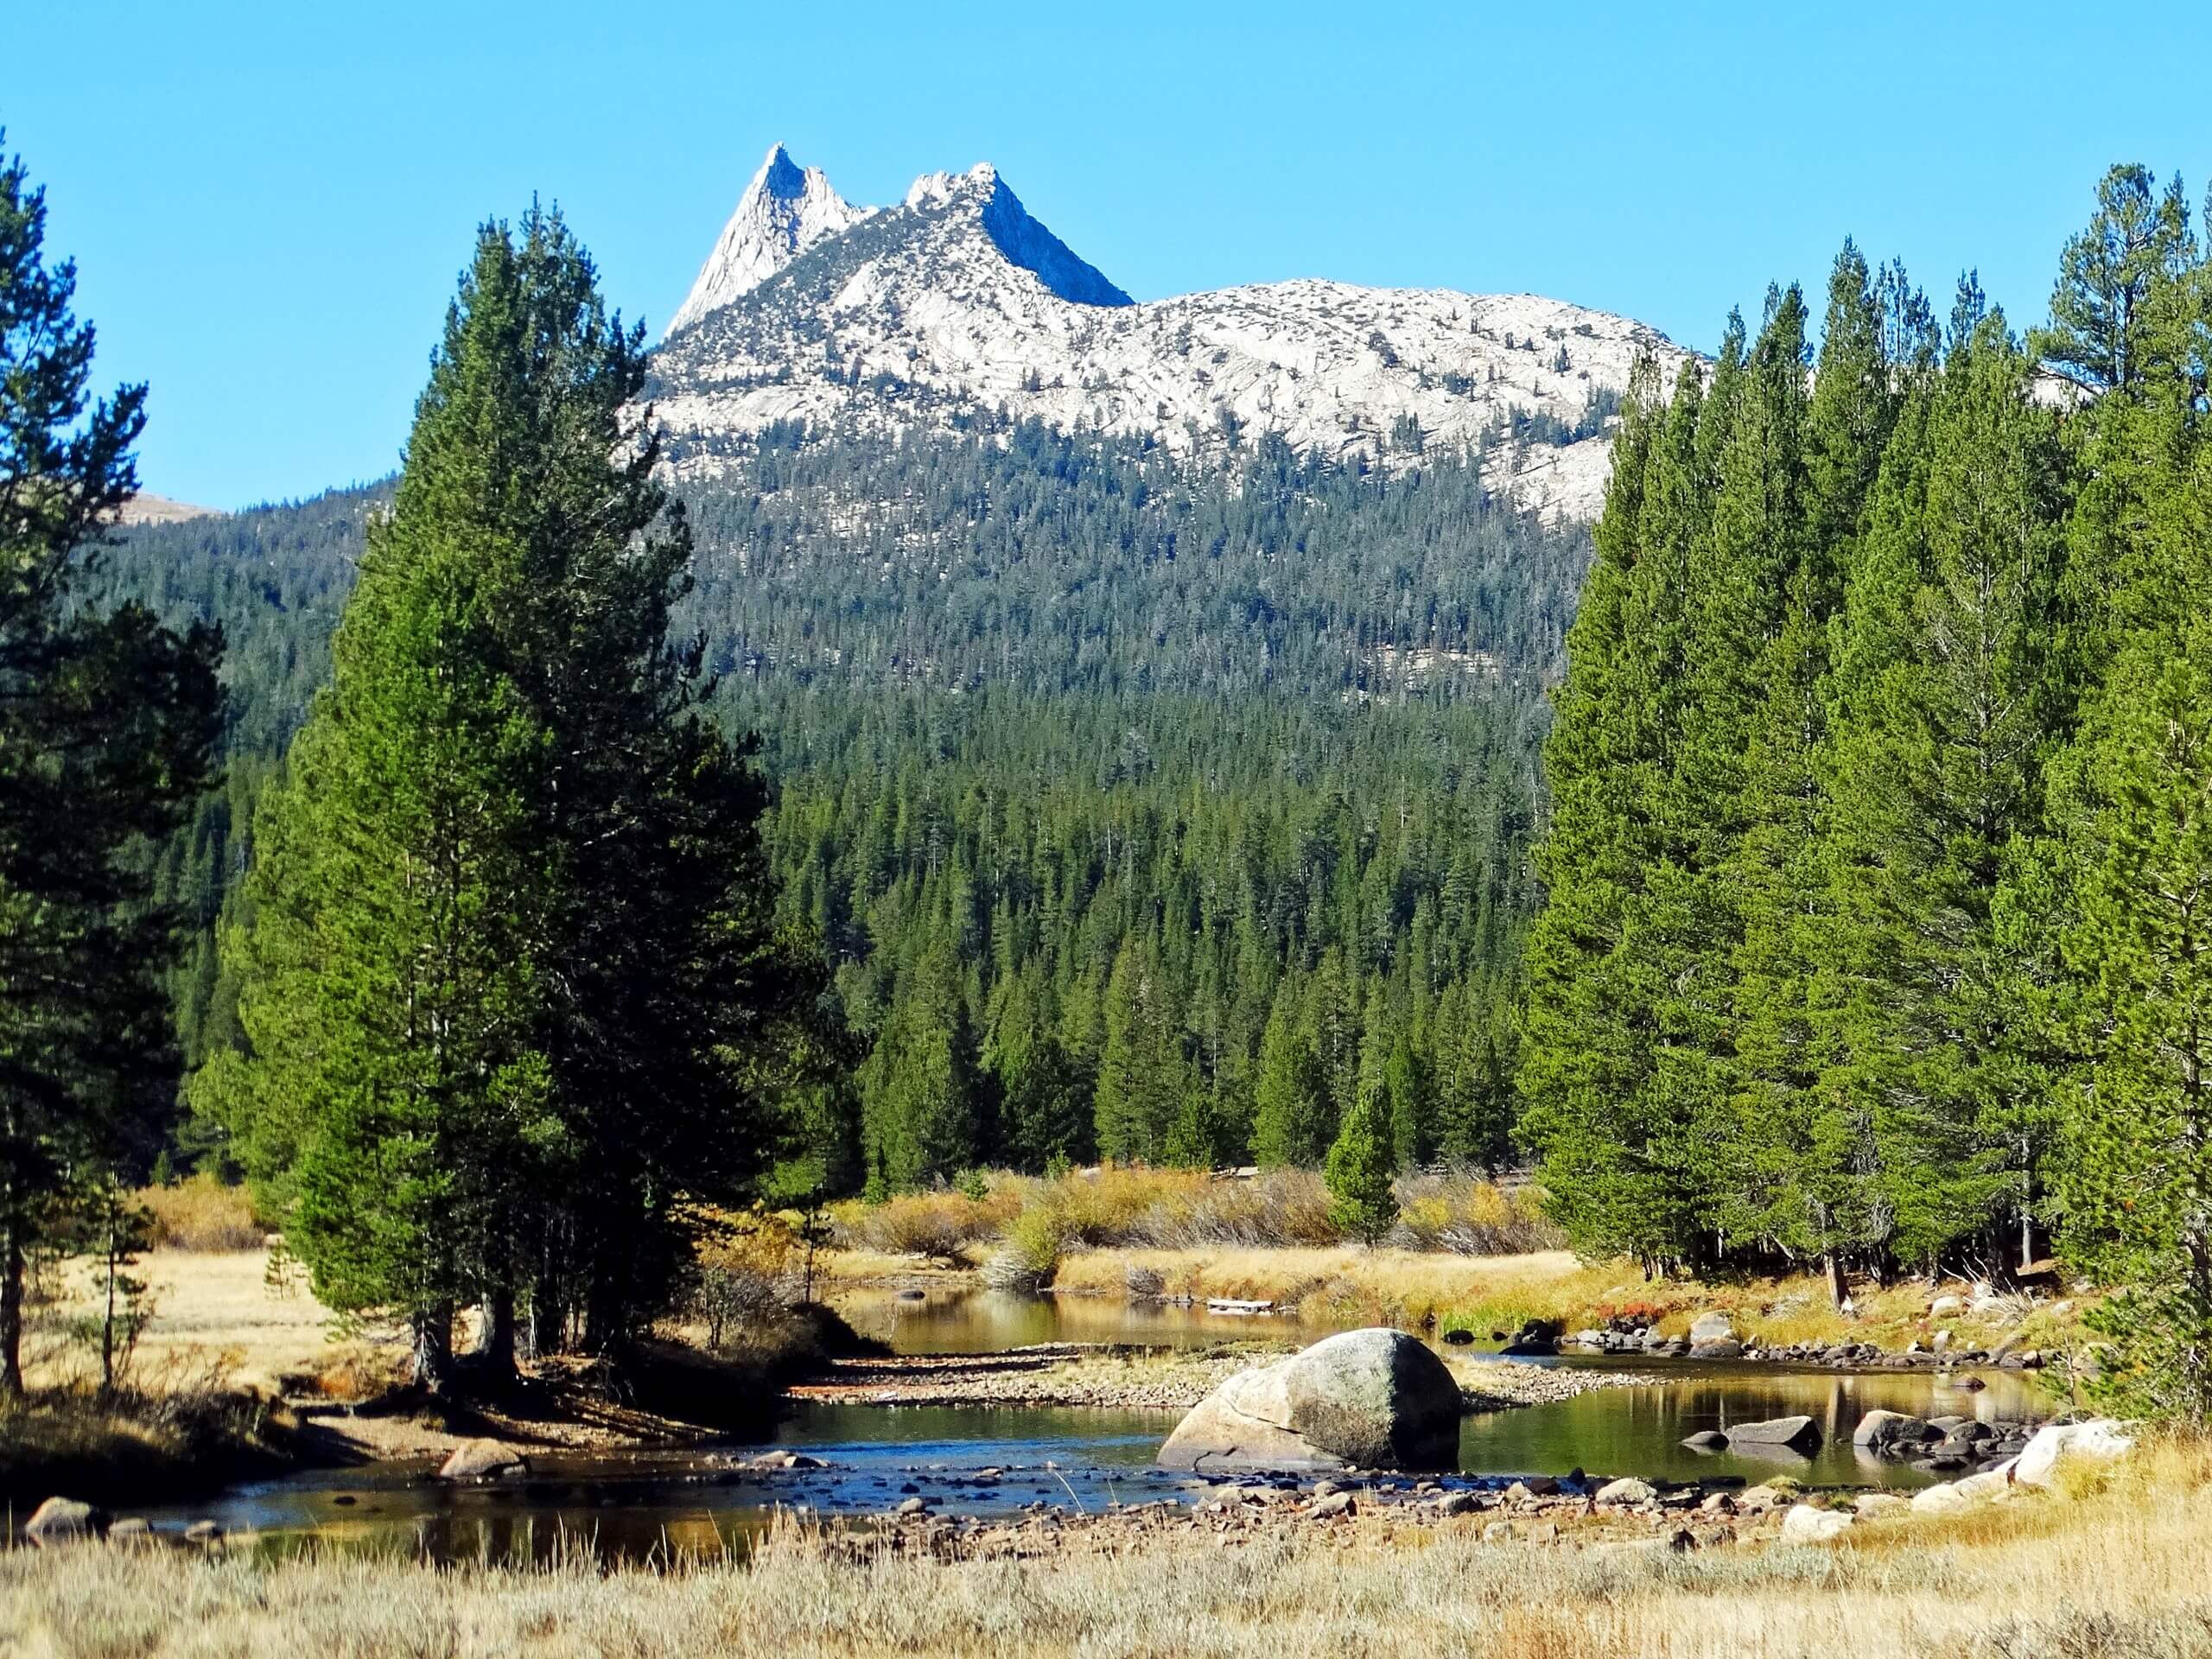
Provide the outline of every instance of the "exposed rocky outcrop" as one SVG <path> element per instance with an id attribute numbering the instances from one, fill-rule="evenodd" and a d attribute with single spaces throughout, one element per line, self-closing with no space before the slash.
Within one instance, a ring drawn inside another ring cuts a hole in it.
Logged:
<path id="1" fill-rule="evenodd" d="M 1690 355 L 1643 323 L 1539 296 L 1370 289 L 1313 279 L 1241 287 L 1137 303 L 1033 216 L 993 166 L 922 175 L 898 206 L 868 210 L 845 203 L 818 171 L 800 169 L 779 145 L 752 182 L 671 327 L 650 395 L 679 480 L 707 479 L 726 466 L 731 446 L 782 423 L 877 432 L 953 429 L 978 410 L 1155 442 L 1178 454 L 1233 432 L 1274 433 L 1300 451 L 1383 459 L 1516 435 L 1488 447 L 1491 486 L 1520 505 L 1560 518 L 1594 517 L 1610 467 L 1611 410 L 1640 353 L 1653 353 L 1668 380 Z"/>

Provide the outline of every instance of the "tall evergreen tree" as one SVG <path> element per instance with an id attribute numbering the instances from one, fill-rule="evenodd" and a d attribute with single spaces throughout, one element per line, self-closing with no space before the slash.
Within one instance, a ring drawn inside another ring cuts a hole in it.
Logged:
<path id="1" fill-rule="evenodd" d="M 227 1105 L 243 1145 L 297 1200 L 290 1223 L 320 1291 L 339 1306 L 391 1308 L 414 1323 L 421 1379 L 443 1382 L 455 1302 L 483 1304 L 489 1366 L 512 1367 L 520 1305 L 537 1340 L 616 1356 L 677 1285 L 698 1201 L 741 1198 L 794 1126 L 804 1090 L 836 1063 L 816 1016 L 821 973 L 779 934 L 756 820 L 767 798 L 747 754 L 698 715 L 700 652 L 667 645 L 669 609 L 683 584 L 689 537 L 652 478 L 657 451 L 623 424 L 645 376 L 644 336 L 602 312 L 592 264 L 556 216 L 532 209 L 517 237 L 496 224 L 482 232 L 421 401 L 392 513 L 378 524 L 334 650 L 335 677 L 294 747 L 287 785 L 264 814 L 240 1017 L 251 1049 Z"/>
<path id="2" fill-rule="evenodd" d="M 0 160 L 0 1395 L 21 1398 L 25 1273 L 35 1254 L 54 1244 L 73 1206 L 118 1171 L 137 1173 L 175 1097 L 179 1064 L 163 977 L 181 947 L 178 910 L 156 899 L 149 845 L 180 828 L 208 780 L 220 718 L 219 632 L 197 626 L 180 637 L 135 603 L 111 609 L 84 602 L 83 583 L 105 528 L 137 488 L 130 450 L 143 427 L 144 388 L 129 385 L 87 407 L 95 334 L 73 317 L 74 265 L 45 263 L 46 203 L 18 159 Z"/>
<path id="3" fill-rule="evenodd" d="M 2122 1408 L 2200 1421 L 2212 1414 L 2212 1046 L 2202 1014 L 2212 994 L 2202 897 L 2212 874 L 2212 630 L 2201 619 L 2190 623 L 2182 648 L 2126 698 L 2093 761 L 2094 788 L 2107 805 L 2088 831 L 2078 922 L 2066 940 L 2067 957 L 2082 986 L 2081 1039 L 2090 1058 L 2089 1085 L 2068 1128 L 2062 1172 L 2067 1254 L 2080 1269 L 2115 1291 L 2090 1320 L 2115 1346 L 2095 1388 Z"/>

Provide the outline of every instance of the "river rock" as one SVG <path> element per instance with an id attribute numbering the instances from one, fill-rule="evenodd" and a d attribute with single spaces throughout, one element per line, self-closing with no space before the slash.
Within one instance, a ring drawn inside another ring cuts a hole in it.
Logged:
<path id="1" fill-rule="evenodd" d="M 1726 1314 L 1717 1312 L 1708 1312 L 1699 1316 L 1691 1325 L 1688 1336 L 1693 1345 L 1736 1338 L 1731 1319 Z"/>
<path id="2" fill-rule="evenodd" d="M 1786 1508 L 1796 1501 L 1795 1491 L 1770 1484 L 1762 1484 L 1747 1489 L 1737 1499 L 1737 1507 L 1744 1513 L 1757 1515 Z"/>
<path id="3" fill-rule="evenodd" d="M 2046 1489 L 2056 1484 L 2061 1466 L 2071 1461 L 2104 1465 L 2119 1460 L 2133 1451 L 2134 1441 L 2114 1419 L 2094 1419 L 2075 1424 L 2047 1426 L 2036 1433 L 2013 1465 L 2013 1478 L 2023 1485 Z"/>
<path id="4" fill-rule="evenodd" d="M 1594 1496 L 1598 1503 L 1631 1506 L 1651 1502 L 1656 1497 L 1656 1489 L 1647 1482 L 1632 1476 L 1614 1480 L 1600 1488 Z"/>
<path id="5" fill-rule="evenodd" d="M 1559 1322 L 1538 1319 L 1526 1321 L 1499 1351 L 1502 1355 L 1511 1357 L 1539 1357 L 1556 1355 L 1563 1327 Z"/>
<path id="6" fill-rule="evenodd" d="M 1958 1316 L 1965 1311 L 1965 1303 L 1961 1298 L 1955 1294 L 1947 1294 L 1936 1298 L 1929 1306 L 1929 1315 L 1932 1319 L 1942 1319 Z"/>
<path id="7" fill-rule="evenodd" d="M 1179 1423 L 1159 1452 L 1157 1462 L 1169 1468 L 1379 1468 L 1446 1470 L 1457 1465 L 1460 1395 L 1450 1371 L 1427 1346 L 1402 1332 L 1373 1327 L 1333 1336 L 1285 1360 L 1239 1372 L 1225 1380 Z"/>
<path id="8" fill-rule="evenodd" d="M 1784 1447 L 1808 1454 L 1819 1447 L 1822 1437 L 1818 1426 L 1810 1416 L 1795 1415 L 1755 1422 L 1730 1425 L 1725 1431 L 1732 1447 L 1767 1446 Z"/>
<path id="9" fill-rule="evenodd" d="M 441 1478 L 450 1480 L 493 1479 L 523 1475 L 527 1472 L 527 1461 L 511 1447 L 493 1440 L 475 1440 L 456 1447 L 436 1472 Z"/>
<path id="10" fill-rule="evenodd" d="M 126 1548 L 151 1547 L 156 1541 L 149 1524 L 143 1517 L 131 1516 L 116 1520 L 107 1530 L 106 1540 L 111 1546 Z"/>
<path id="11" fill-rule="evenodd" d="M 1712 1361 L 1740 1359 L 1744 1354 L 1743 1344 L 1732 1336 L 1707 1341 L 1692 1343 L 1689 1356 L 1692 1359 Z"/>
<path id="12" fill-rule="evenodd" d="M 1853 1445 L 1878 1452 L 1893 1446 L 1915 1445 L 1942 1437 L 1942 1433 L 1924 1420 L 1898 1412 L 1878 1408 L 1866 1411 L 1853 1431 Z"/>
<path id="13" fill-rule="evenodd" d="M 1902 1495 L 1886 1492 L 1870 1492 L 1860 1496 L 1853 1501 L 1853 1512 L 1860 1520 L 1872 1520 L 1886 1518 L 1909 1512 L 1910 1506 L 1910 1500 Z"/>
<path id="14" fill-rule="evenodd" d="M 48 1548 L 97 1537 L 106 1531 L 110 1518 L 107 1512 L 86 1502 L 53 1496 L 41 1503 L 24 1525 L 24 1534 L 35 1545 Z"/>
<path id="15" fill-rule="evenodd" d="M 1471 1493 L 1456 1491 L 1443 1497 L 1437 1506 L 1439 1514 L 1445 1516 L 1456 1516 L 1474 1512 L 1478 1507 L 1477 1500 Z"/>
<path id="16" fill-rule="evenodd" d="M 1849 1530 L 1855 1522 L 1855 1516 L 1847 1511 L 1821 1510 L 1808 1504 L 1799 1503 L 1790 1508 L 1784 1515 L 1780 1538 L 1785 1544 L 1805 1544 L 1830 1541 Z"/>
<path id="17" fill-rule="evenodd" d="M 203 1518 L 194 1522 L 185 1529 L 183 1537 L 188 1543 L 210 1547 L 221 1542 L 225 1535 L 224 1529 L 213 1519 Z"/>
<path id="18" fill-rule="evenodd" d="M 1337 1491 L 1317 1498 L 1306 1512 L 1311 1518 L 1332 1518 L 1351 1516 L 1356 1513 L 1356 1500 L 1350 1491 Z"/>
<path id="19" fill-rule="evenodd" d="M 1713 1452 L 1725 1450 L 1729 1443 L 1726 1435 L 1713 1430 L 1699 1431 L 1685 1439 L 1680 1443 L 1686 1448 L 1702 1452 Z"/>

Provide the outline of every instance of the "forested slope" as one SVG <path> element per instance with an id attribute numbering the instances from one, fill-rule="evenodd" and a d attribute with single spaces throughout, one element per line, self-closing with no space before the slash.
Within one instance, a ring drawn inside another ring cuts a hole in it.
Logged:
<path id="1" fill-rule="evenodd" d="M 826 1114 L 825 1148 L 846 1184 L 927 1181 L 976 1163 L 1091 1157 L 1316 1160 L 1362 1088 L 1389 1092 L 1404 1157 L 1506 1155 L 1513 966 L 1534 896 L 1526 864 L 1545 708 L 1589 545 L 1490 501 L 1471 458 L 1445 454 L 1385 471 L 1303 459 L 1274 441 L 1217 442 L 1197 467 L 1145 445 L 988 422 L 953 439 L 871 440 L 773 429 L 744 456 L 741 478 L 690 500 L 700 550 L 677 626 L 705 636 L 723 721 L 758 733 L 779 796 L 766 828 L 790 925 L 815 933 L 835 964 L 842 1013 L 874 1049 L 853 1094 Z M 194 1061 L 237 1036 L 213 936 L 250 857 L 252 804 L 321 683 L 365 518 L 389 498 L 376 486 L 226 518 L 134 529 L 104 560 L 102 594 L 144 597 L 166 616 L 219 619 L 230 635 L 230 783 L 166 854 L 168 883 L 197 906 L 207 932 L 179 988 L 180 1023 Z"/>

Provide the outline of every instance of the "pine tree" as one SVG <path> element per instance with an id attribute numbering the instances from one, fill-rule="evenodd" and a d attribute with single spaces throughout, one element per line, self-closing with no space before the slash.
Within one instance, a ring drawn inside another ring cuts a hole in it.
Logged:
<path id="1" fill-rule="evenodd" d="M 1394 1169 L 1386 1104 L 1379 1094 L 1355 1103 L 1325 1157 L 1325 1180 L 1331 1197 L 1329 1217 L 1332 1224 L 1373 1248 L 1386 1235 L 1400 1213 L 1393 1188 Z"/>
<path id="2" fill-rule="evenodd" d="M 1255 1102 L 1253 1151 L 1263 1166 L 1313 1166 L 1327 1151 L 1331 1118 L 1326 1074 L 1305 1024 L 1306 988 L 1295 980 L 1287 979 L 1280 990 L 1263 1034 Z"/>
<path id="3" fill-rule="evenodd" d="M 902 984 L 892 1017 L 880 1033 L 862 1075 L 864 1149 L 873 1183 L 882 1192 L 906 1190 L 945 1179 L 983 1162 L 983 1094 L 971 1042 L 956 957 L 950 940 L 939 938 L 930 942 Z"/>
<path id="4" fill-rule="evenodd" d="M 1095 1098 L 1096 1141 L 1102 1156 L 1125 1160 L 1156 1160 L 1164 1156 L 1186 1096 L 1186 1067 L 1166 1003 L 1163 973 L 1155 950 L 1124 944 L 1109 978 L 1103 1006 L 1103 1032 Z M 1188 1144 L 1183 1151 L 1195 1156 L 1198 1147 Z"/>
<path id="5" fill-rule="evenodd" d="M 623 426 L 645 375 L 643 333 L 604 315 L 591 263 L 556 216 L 531 211 L 518 238 L 497 224 L 482 232 L 421 402 L 391 514 L 378 523 L 334 648 L 334 677 L 293 747 L 287 784 L 263 812 L 240 1012 L 250 1049 L 226 1105 L 245 1149 L 296 1201 L 289 1230 L 334 1306 L 393 1310 L 414 1324 L 421 1379 L 443 1383 L 455 1303 L 484 1305 L 487 1370 L 512 1370 L 521 1302 L 539 1339 L 618 1357 L 678 1284 L 700 1200 L 736 1202 L 766 1170 L 842 1059 L 817 1008 L 823 981 L 804 944 L 779 937 L 757 820 L 767 799 L 749 754 L 699 717 L 700 652 L 667 645 L 668 617 L 690 556 L 688 532 L 652 478 L 658 451 Z"/>
<path id="6" fill-rule="evenodd" d="M 44 263 L 45 203 L 18 159 L 0 160 L 0 1395 L 21 1399 L 24 1275 L 34 1254 L 55 1243 L 79 1201 L 94 1200 L 118 1170 L 143 1166 L 175 1098 L 179 1065 L 165 976 L 182 946 L 178 907 L 158 899 L 144 849 L 183 825 L 208 780 L 220 719 L 220 632 L 198 626 L 179 637 L 135 603 L 111 609 L 85 601 L 82 587 L 105 527 L 137 488 L 130 449 L 143 427 L 144 388 L 128 385 L 86 410 L 95 335 L 73 317 L 74 266 Z"/>
<path id="7" fill-rule="evenodd" d="M 2062 1178 L 2068 1257 L 2114 1292 L 2090 1319 L 2117 1351 L 2094 1384 L 2099 1395 L 2125 1408 L 2199 1421 L 2212 1414 L 2212 1044 L 2201 1014 L 2212 992 L 2201 895 L 2212 873 L 2212 628 L 2199 620 L 2189 626 L 2181 652 L 2139 682 L 2093 761 L 2094 788 L 2107 806 L 2094 823 L 2080 899 L 2081 918 L 2066 940 L 2067 958 L 2084 986 L 2082 1039 L 2091 1058 L 2090 1088 L 2069 1129 Z"/>

